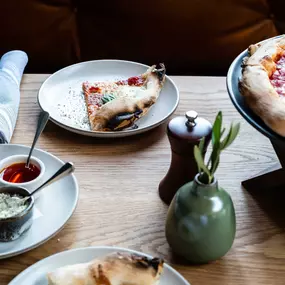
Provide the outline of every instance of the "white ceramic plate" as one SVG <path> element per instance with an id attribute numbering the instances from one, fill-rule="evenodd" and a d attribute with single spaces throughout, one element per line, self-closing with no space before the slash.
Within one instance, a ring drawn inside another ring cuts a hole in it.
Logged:
<path id="1" fill-rule="evenodd" d="M 30 250 L 42 244 L 48 240 L 61 230 L 73 213 L 77 204 L 79 191 L 77 181 L 73 174 L 65 177 L 55 182 L 38 193 L 35 203 L 33 222 L 31 228 L 15 241 L 7 242 L 0 242 L 0 259 L 6 258 L 17 255 Z M 35 149 L 33 155 L 41 160 L 45 164 L 46 170 L 43 179 L 46 180 L 60 168 L 65 163 L 52 155 L 43 151 Z M 23 154 L 28 154 L 29 148 L 25 146 L 9 144 L 0 145 L 0 160 L 10 155 Z"/>
<path id="2" fill-rule="evenodd" d="M 126 61 L 114 60 L 96 60 L 76 64 L 69 66 L 58 71 L 49 77 L 42 85 L 38 94 L 38 100 L 40 107 L 50 113 L 50 118 L 53 122 L 70 131 L 84 135 L 98 137 L 120 137 L 133 135 L 147 131 L 165 122 L 174 112 L 179 102 L 179 93 L 177 88 L 173 81 L 167 75 L 164 86 L 156 103 L 152 106 L 147 114 L 136 122 L 137 129 L 119 131 L 117 132 L 95 132 L 90 130 L 84 98 L 82 92 L 82 82 L 87 81 L 93 82 L 97 81 L 125 79 L 129 77 L 138 75 L 146 71 L 148 66 L 139 63 Z"/>
<path id="3" fill-rule="evenodd" d="M 122 248 L 116 247 L 101 246 L 99 247 L 92 247 L 75 249 L 59 253 L 46 258 L 36 263 L 25 270 L 12 280 L 8 285 L 22 285 L 26 284 L 33 285 L 47 285 L 46 273 L 57 268 L 68 265 L 87 262 L 97 257 L 105 255 L 115 251 L 126 251 L 135 253 L 150 257 L 148 255 L 138 252 Z M 190 285 L 180 274 L 171 267 L 165 263 L 164 270 L 159 285 Z"/>

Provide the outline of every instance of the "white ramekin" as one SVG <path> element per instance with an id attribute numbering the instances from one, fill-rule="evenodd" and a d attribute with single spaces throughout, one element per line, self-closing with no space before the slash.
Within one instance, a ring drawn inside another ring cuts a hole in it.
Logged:
<path id="1" fill-rule="evenodd" d="M 40 173 L 38 177 L 28 182 L 22 183 L 13 183 L 5 181 L 1 176 L 0 179 L 0 186 L 19 186 L 24 188 L 28 190 L 29 191 L 35 190 L 43 182 L 43 178 L 45 171 L 45 166 L 43 162 L 39 159 L 33 156 L 32 155 L 30 162 L 31 163 L 35 165 L 40 168 Z M 18 163 L 26 162 L 28 156 L 26 155 L 14 155 L 5 158 L 0 161 L 0 172 L 5 168 L 13 164 Z"/>

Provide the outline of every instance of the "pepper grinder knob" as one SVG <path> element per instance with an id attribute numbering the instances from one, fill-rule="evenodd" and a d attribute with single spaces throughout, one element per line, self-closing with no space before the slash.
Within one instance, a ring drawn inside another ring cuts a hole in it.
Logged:
<path id="1" fill-rule="evenodd" d="M 196 120 L 198 116 L 198 113 L 196 111 L 190 110 L 192 111 L 187 111 L 185 114 L 185 115 L 187 119 L 186 123 L 185 123 L 187 127 L 192 128 L 196 125 L 195 119 Z"/>

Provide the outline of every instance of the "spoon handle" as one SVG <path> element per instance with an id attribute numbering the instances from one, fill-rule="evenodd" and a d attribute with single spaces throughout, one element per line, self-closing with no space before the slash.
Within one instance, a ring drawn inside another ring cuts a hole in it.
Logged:
<path id="1" fill-rule="evenodd" d="M 34 195 L 36 192 L 45 187 L 49 185 L 67 175 L 73 172 L 75 168 L 71 162 L 67 162 L 52 176 L 45 182 L 40 186 L 32 192 L 31 192 L 30 196 Z"/>
<path id="2" fill-rule="evenodd" d="M 45 111 L 42 111 L 39 117 L 38 122 L 37 128 L 36 131 L 32 145 L 30 149 L 30 151 L 27 159 L 26 166 L 27 167 L 29 167 L 30 161 L 31 156 L 36 143 L 38 139 L 45 127 L 49 119 L 49 113 Z"/>

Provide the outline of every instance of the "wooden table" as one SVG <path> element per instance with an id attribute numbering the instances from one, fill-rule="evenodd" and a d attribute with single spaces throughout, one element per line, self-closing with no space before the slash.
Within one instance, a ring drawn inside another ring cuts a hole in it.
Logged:
<path id="1" fill-rule="evenodd" d="M 181 100 L 175 116 L 184 114 L 186 110 L 194 109 L 202 116 L 213 122 L 218 109 L 223 111 L 225 124 L 229 125 L 232 120 L 241 121 L 241 132 L 234 144 L 222 154 L 221 164 L 217 174 L 220 183 L 232 196 L 235 206 L 237 218 L 237 234 L 233 247 L 224 258 L 210 264 L 201 266 L 190 266 L 173 258 L 164 234 L 164 228 L 167 206 L 162 203 L 157 192 L 158 184 L 167 172 L 170 162 L 170 149 L 164 125 L 139 136 L 122 139 L 107 140 L 85 137 L 68 132 L 49 122 L 36 147 L 52 153 L 65 161 L 74 161 L 76 168 L 75 173 L 80 185 L 80 197 L 78 206 L 73 216 L 61 232 L 43 245 L 27 253 L 0 262 L 0 285 L 6 285 L 10 280 L 27 267 L 48 256 L 67 249 L 99 245 L 114 245 L 137 250 L 162 257 L 182 274 L 193 285 L 216 285 L 285 284 L 285 217 L 285 201 L 283 192 L 269 191 L 261 191 L 257 193 L 249 193 L 240 187 L 240 182 L 275 164 L 277 159 L 268 140 L 244 121 L 234 108 L 226 92 L 225 78 L 205 77 L 172 77 L 181 92 Z M 33 138 L 39 109 L 37 103 L 37 92 L 47 75 L 25 75 L 21 88 L 22 94 L 18 121 L 12 142 L 30 146 Z"/>

